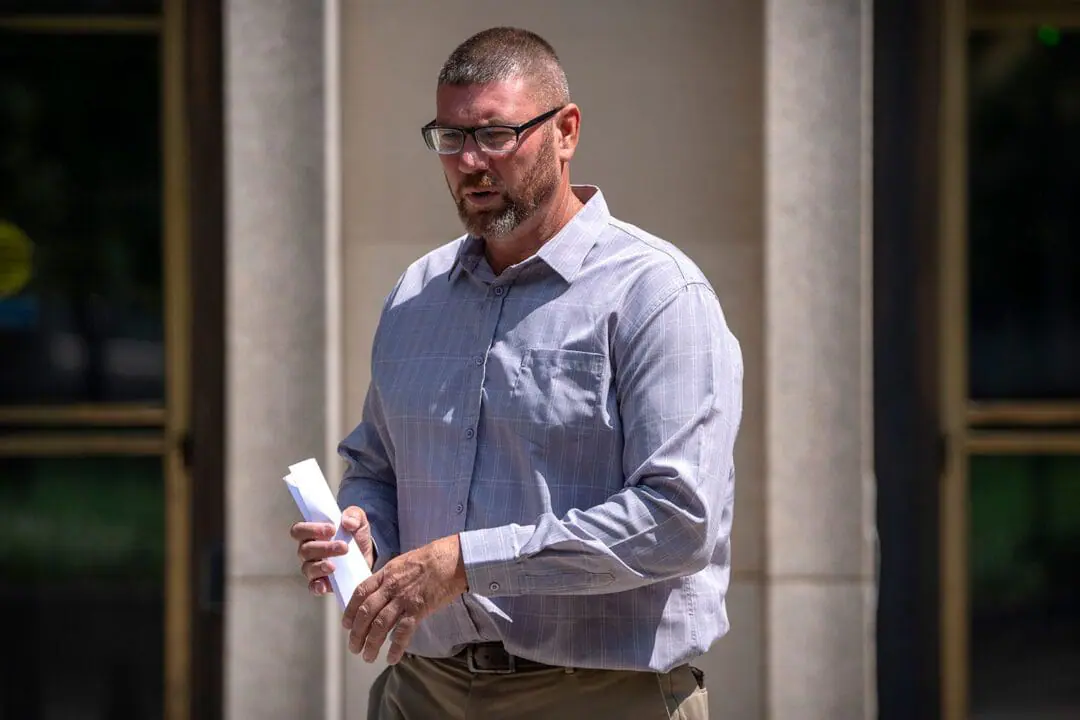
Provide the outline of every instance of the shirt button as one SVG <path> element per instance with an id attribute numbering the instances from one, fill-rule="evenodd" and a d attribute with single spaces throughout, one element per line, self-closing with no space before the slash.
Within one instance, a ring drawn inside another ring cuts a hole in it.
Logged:
<path id="1" fill-rule="evenodd" d="M 463 513 L 464 509 L 464 505 L 462 503 L 458 503 L 456 506 L 456 510 L 457 514 L 459 514 Z"/>
<path id="2" fill-rule="evenodd" d="M 475 430 L 471 427 L 466 429 L 465 434 L 466 438 L 471 439 L 473 438 L 475 434 Z"/>
<path id="3" fill-rule="evenodd" d="M 489 590 L 492 592 L 497 592 L 500 588 L 500 586 L 498 582 L 491 582 L 489 586 Z"/>
<path id="4" fill-rule="evenodd" d="M 483 366 L 484 360 L 482 356 L 475 356 L 474 361 L 475 365 L 479 366 Z"/>
<path id="5" fill-rule="evenodd" d="M 502 286 L 498 286 L 494 288 L 494 294 L 497 296 L 501 297 L 505 292 L 505 288 Z"/>

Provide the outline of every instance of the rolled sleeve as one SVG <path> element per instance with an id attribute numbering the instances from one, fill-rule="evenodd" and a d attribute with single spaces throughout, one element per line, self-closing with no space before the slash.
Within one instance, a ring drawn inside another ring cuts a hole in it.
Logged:
<path id="1" fill-rule="evenodd" d="M 521 544 L 533 534 L 533 528 L 511 525 L 463 532 L 459 534 L 462 555 L 470 591 L 475 594 L 491 597 L 520 595 L 524 586 L 521 575 L 520 552 Z"/>

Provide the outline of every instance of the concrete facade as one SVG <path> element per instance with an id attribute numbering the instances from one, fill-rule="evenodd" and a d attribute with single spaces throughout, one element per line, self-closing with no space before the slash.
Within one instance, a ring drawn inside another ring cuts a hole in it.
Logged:
<path id="1" fill-rule="evenodd" d="M 836 718 L 877 717 L 874 683 L 875 556 L 871 312 L 871 4 L 866 0 L 777 0 L 766 4 L 765 294 L 765 502 L 767 589 L 767 705 L 771 717 Z"/>
<path id="2" fill-rule="evenodd" d="M 316 3 L 302 5 L 291 0 L 234 0 L 228 3 L 225 21 L 227 307 L 226 311 L 227 407 L 226 506 L 227 548 L 224 716 L 231 718 L 321 718 L 328 703 L 323 681 L 326 667 L 320 603 L 312 602 L 297 571 L 296 549 L 286 533 L 297 511 L 281 480 L 291 462 L 324 454 L 326 381 L 324 355 L 326 332 L 323 282 L 326 259 L 323 251 L 325 139 L 323 129 L 325 102 L 322 16 Z"/>
<path id="3" fill-rule="evenodd" d="M 432 10 L 430 2 L 357 0 L 303 5 L 284 0 L 231 0 L 227 3 L 226 72 L 228 212 L 228 605 L 226 651 L 226 714 L 228 718 L 364 717 L 368 686 L 380 669 L 345 654 L 332 605 L 308 598 L 286 530 L 297 514 L 279 480 L 289 462 L 315 455 L 333 476 L 341 467 L 328 450 L 357 421 L 368 376 L 370 342 L 382 300 L 407 263 L 461 232 L 437 162 L 423 147 L 418 129 L 433 114 L 435 78 L 446 55 L 467 35 L 493 24 L 521 24 L 549 38 L 563 59 L 584 123 L 572 179 L 601 186 L 614 214 L 679 245 L 708 273 L 743 348 L 746 368 L 744 421 L 738 444 L 733 582 L 728 598 L 732 630 L 703 660 L 714 718 L 852 718 L 875 716 L 873 624 L 875 595 L 870 367 L 869 0 L 676 1 L 665 3 L 551 0 L 542 10 L 486 0 L 445 0 L 434 22 L 415 22 Z"/>

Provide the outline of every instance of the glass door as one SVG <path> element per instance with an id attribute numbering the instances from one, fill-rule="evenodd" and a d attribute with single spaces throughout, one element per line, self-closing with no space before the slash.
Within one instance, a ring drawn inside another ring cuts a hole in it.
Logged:
<path id="1" fill-rule="evenodd" d="M 0 635 L 9 661 L 0 686 L 0 717 L 27 720 L 66 717 L 187 719 L 189 698 L 189 485 L 183 453 L 188 426 L 188 283 L 183 132 L 182 7 L 172 0 L 0 0 L 0 578 Z"/>
<path id="2" fill-rule="evenodd" d="M 943 716 L 947 719 L 1080 718 L 1080 16 L 1074 2 L 951 2 L 946 12 L 946 64 L 944 106 L 943 338 L 944 404 L 950 451 L 942 498 Z"/>

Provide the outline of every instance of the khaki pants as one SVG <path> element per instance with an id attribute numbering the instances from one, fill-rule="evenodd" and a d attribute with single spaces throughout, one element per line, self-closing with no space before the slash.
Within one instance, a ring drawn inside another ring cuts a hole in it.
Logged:
<path id="1" fill-rule="evenodd" d="M 708 720 L 707 692 L 689 665 L 683 665 L 668 673 L 658 673 L 531 667 L 507 675 L 473 674 L 462 659 L 433 660 L 407 654 L 401 662 L 388 668 L 376 680 L 370 694 L 368 720 L 589 720 Z"/>

